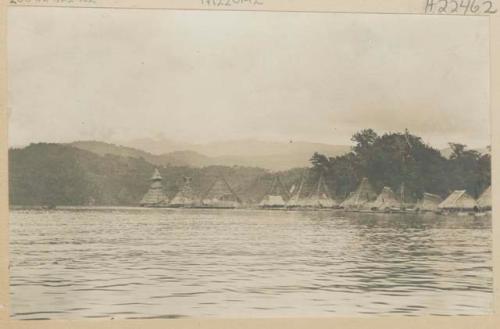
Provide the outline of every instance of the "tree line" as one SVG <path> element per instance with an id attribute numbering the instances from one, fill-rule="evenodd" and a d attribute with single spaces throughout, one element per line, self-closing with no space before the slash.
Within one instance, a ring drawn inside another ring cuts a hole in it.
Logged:
<path id="1" fill-rule="evenodd" d="M 466 145 L 457 143 L 449 143 L 451 154 L 448 158 L 443 156 L 439 150 L 435 149 L 423 142 L 421 138 L 407 132 L 378 134 L 372 129 L 364 129 L 353 135 L 351 139 L 355 144 L 350 152 L 342 156 L 330 157 L 316 153 L 311 158 L 313 176 L 323 174 L 332 192 L 339 198 L 345 198 L 350 192 L 354 191 L 362 178 L 366 176 L 377 192 L 385 186 L 391 187 L 395 191 L 400 191 L 404 185 L 404 193 L 413 199 L 419 199 L 424 192 L 433 193 L 444 197 L 450 194 L 453 190 L 464 189 L 474 197 L 478 197 L 491 183 L 491 158 L 489 153 L 482 154 L 475 150 L 469 150 Z"/>

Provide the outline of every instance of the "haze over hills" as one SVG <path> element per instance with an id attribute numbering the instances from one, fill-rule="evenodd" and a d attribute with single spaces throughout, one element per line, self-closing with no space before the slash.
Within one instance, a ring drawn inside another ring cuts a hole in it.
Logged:
<path id="1" fill-rule="evenodd" d="M 102 156 L 107 154 L 125 157 L 141 158 L 155 165 L 187 166 L 200 167 L 210 165 L 211 159 L 208 157 L 192 151 L 176 151 L 158 155 L 137 149 L 114 144 L 96 141 L 78 141 L 67 144 L 79 149 L 91 152 Z"/>
<path id="2" fill-rule="evenodd" d="M 153 139 L 141 139 L 128 142 L 126 146 L 96 141 L 81 141 L 69 143 L 69 145 L 100 155 L 110 154 L 127 157 L 142 158 L 151 163 L 157 165 L 204 167 L 214 165 L 256 167 L 277 171 L 300 167 L 306 167 L 310 165 L 309 159 L 316 152 L 332 157 L 345 154 L 351 150 L 350 146 L 344 145 L 332 145 L 319 143 L 299 142 L 282 143 L 278 142 L 268 142 L 253 140 L 230 141 L 224 142 L 215 142 L 204 144 L 197 144 L 179 143 L 167 140 Z M 447 148 L 440 151 L 443 156 L 447 158 L 451 155 L 451 149 Z M 475 150 L 483 154 L 489 152 L 487 148 Z"/>
<path id="3" fill-rule="evenodd" d="M 100 154 L 108 153 L 118 155 L 126 155 L 142 157 L 153 163 L 161 164 L 182 165 L 201 167 L 211 165 L 217 165 L 258 167 L 271 170 L 285 170 L 293 168 L 309 166 L 311 156 L 316 152 L 330 156 L 342 155 L 350 151 L 351 147 L 346 145 L 332 145 L 320 143 L 302 142 L 270 142 L 255 140 L 244 140 L 204 143 L 206 144 L 181 143 L 165 139 L 140 139 L 124 142 L 115 142 L 120 145 L 91 141 L 70 143 L 74 146 Z"/>

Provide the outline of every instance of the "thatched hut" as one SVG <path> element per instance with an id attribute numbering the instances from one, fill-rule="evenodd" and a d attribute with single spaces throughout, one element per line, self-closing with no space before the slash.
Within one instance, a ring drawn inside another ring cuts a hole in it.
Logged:
<path id="1" fill-rule="evenodd" d="M 367 204 L 366 207 L 372 210 L 384 210 L 395 209 L 395 208 L 399 209 L 401 205 L 401 201 L 397 197 L 396 195 L 390 187 L 384 187 L 381 192 L 378 196 L 376 200 L 372 202 Z"/>
<path id="2" fill-rule="evenodd" d="M 338 206 L 338 204 L 332 197 L 323 175 L 321 174 L 316 184 L 311 192 L 309 196 L 305 201 L 305 206 L 315 208 L 332 208 Z"/>
<path id="3" fill-rule="evenodd" d="M 276 175 L 274 180 L 270 189 L 259 204 L 260 207 L 265 208 L 280 208 L 285 207 L 288 200 L 288 192 L 284 187 L 278 175 Z"/>
<path id="4" fill-rule="evenodd" d="M 196 197 L 191 186 L 191 177 L 184 177 L 183 185 L 180 190 L 176 194 L 169 204 L 172 207 L 192 207 L 196 205 Z"/>
<path id="5" fill-rule="evenodd" d="M 469 211 L 478 209 L 478 205 L 475 199 L 468 194 L 467 194 L 466 190 L 456 190 L 447 197 L 443 202 L 439 204 L 438 209 L 442 210 L 453 211 Z"/>
<path id="6" fill-rule="evenodd" d="M 416 209 L 419 211 L 436 211 L 438 210 L 438 206 L 443 202 L 443 199 L 439 196 L 434 194 L 428 193 L 424 193 L 422 198 L 417 204 Z"/>
<path id="7" fill-rule="evenodd" d="M 240 198 L 236 194 L 223 177 L 220 177 L 214 181 L 214 182 L 211 186 L 203 196 L 201 200 L 201 206 L 209 208 L 235 208 L 240 207 L 242 203 Z"/>
<path id="8" fill-rule="evenodd" d="M 364 207 L 368 203 L 374 201 L 377 197 L 377 195 L 369 182 L 367 178 L 363 178 L 357 189 L 349 195 L 349 197 L 340 204 L 340 207 L 347 209 L 360 209 Z"/>
<path id="9" fill-rule="evenodd" d="M 160 207 L 166 205 L 168 202 L 167 198 L 163 190 L 162 178 L 157 168 L 154 172 L 150 180 L 151 181 L 151 185 L 149 189 L 140 202 L 140 205 L 144 207 Z"/>
<path id="10" fill-rule="evenodd" d="M 303 194 L 304 194 L 305 177 L 303 175 L 297 189 L 293 191 L 292 190 L 292 195 L 286 204 L 287 209 L 288 208 L 301 208 L 306 206 L 306 199 Z"/>
<path id="11" fill-rule="evenodd" d="M 480 196 L 477 201 L 478 205 L 481 210 L 483 210 L 487 211 L 492 209 L 492 190 L 490 185 Z"/>

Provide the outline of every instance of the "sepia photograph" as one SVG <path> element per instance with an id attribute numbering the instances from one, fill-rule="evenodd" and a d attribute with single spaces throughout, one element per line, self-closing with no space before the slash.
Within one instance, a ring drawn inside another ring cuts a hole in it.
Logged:
<path id="1" fill-rule="evenodd" d="M 490 25 L 487 17 L 356 13 L 28 7 L 11 7 L 8 11 L 8 162 L 10 318 L 22 320 L 336 317 L 493 315 L 492 190 L 490 95 Z"/>

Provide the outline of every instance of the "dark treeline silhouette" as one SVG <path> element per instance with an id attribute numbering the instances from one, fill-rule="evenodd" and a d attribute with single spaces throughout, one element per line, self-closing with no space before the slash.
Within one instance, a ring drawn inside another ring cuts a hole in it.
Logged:
<path id="1" fill-rule="evenodd" d="M 324 155 L 316 153 L 311 158 L 313 177 L 323 173 L 331 190 L 335 192 L 338 198 L 343 198 L 353 191 L 363 177 L 367 177 L 378 192 L 385 186 L 391 187 L 395 191 L 399 191 L 404 182 L 405 195 L 409 195 L 415 199 L 420 198 L 424 192 L 434 193 L 445 197 L 452 191 L 458 189 L 464 189 L 474 197 L 478 197 L 482 191 L 491 184 L 491 161 L 490 154 L 482 154 L 474 150 L 467 150 L 464 144 L 450 143 L 451 153 L 449 158 L 444 157 L 441 152 L 424 143 L 420 137 L 410 134 L 407 130 L 403 133 L 387 133 L 379 136 L 373 129 L 365 129 L 353 135 L 352 140 L 355 144 L 350 153 L 340 156 L 329 158 Z"/>

